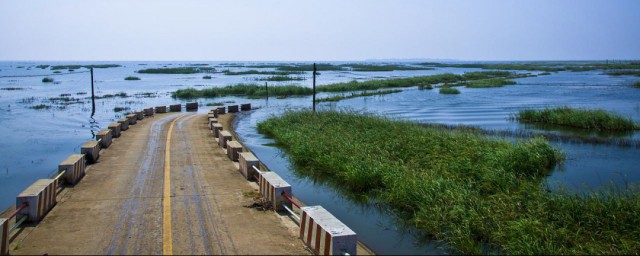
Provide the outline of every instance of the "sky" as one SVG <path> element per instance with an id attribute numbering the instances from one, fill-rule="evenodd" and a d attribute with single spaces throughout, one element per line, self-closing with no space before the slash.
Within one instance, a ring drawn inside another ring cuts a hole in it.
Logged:
<path id="1" fill-rule="evenodd" d="M 346 61 L 400 59 L 498 60 L 640 60 L 640 0 L 420 0 L 388 0 L 327 0 L 317 1 L 293 0 L 217 1 L 111 0 L 107 1 L 81 0 L 0 0 L 0 60 L 97 61 L 135 60 L 234 61 Z"/>

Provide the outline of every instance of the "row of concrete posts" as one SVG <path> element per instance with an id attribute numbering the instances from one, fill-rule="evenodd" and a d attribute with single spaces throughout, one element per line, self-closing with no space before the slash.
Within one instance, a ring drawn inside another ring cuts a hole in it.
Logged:
<path id="1" fill-rule="evenodd" d="M 225 114 L 225 109 L 230 113 L 237 112 L 238 106 L 234 106 L 220 107 L 209 111 L 207 122 L 213 136 L 220 147 L 225 149 L 229 158 L 233 161 L 237 161 L 239 166 L 238 170 L 246 180 L 253 180 L 258 183 L 260 193 L 265 200 L 269 202 L 271 207 L 277 211 L 287 210 L 294 214 L 292 204 L 296 205 L 300 210 L 300 216 L 296 216 L 300 222 L 299 237 L 318 255 L 356 255 L 357 234 L 321 206 L 301 206 L 292 199 L 292 187 L 276 173 L 268 171 L 260 171 L 260 160 L 251 151 L 243 152 L 243 147 L 237 140 L 233 140 L 233 136 L 229 131 L 225 131 L 218 121 L 219 115 Z M 241 110 L 251 110 L 251 104 L 242 104 Z"/>
<path id="2" fill-rule="evenodd" d="M 19 194 L 16 198 L 16 212 L 11 217 L 16 217 L 16 222 L 15 227 L 24 222 L 36 222 L 41 220 L 57 203 L 56 198 L 58 188 L 63 184 L 74 186 L 84 177 L 86 165 L 94 163 L 99 159 L 100 151 L 110 146 L 114 138 L 120 137 L 122 132 L 128 130 L 130 126 L 135 124 L 146 117 L 151 117 L 156 113 L 167 113 L 167 106 L 158 106 L 154 108 L 147 108 L 130 114 L 114 123 L 108 125 L 108 129 L 99 131 L 96 135 L 96 141 L 89 141 L 84 143 L 81 147 L 80 154 L 72 154 L 59 164 L 56 176 L 50 179 L 40 179 Z M 9 243 L 9 218 L 0 218 L 0 255 L 8 255 L 9 251 L 8 247 Z M 198 103 L 186 103 L 186 111 L 194 111 L 198 109 Z M 170 111 L 175 112 L 181 112 L 181 104 L 174 104 L 169 106 Z"/>

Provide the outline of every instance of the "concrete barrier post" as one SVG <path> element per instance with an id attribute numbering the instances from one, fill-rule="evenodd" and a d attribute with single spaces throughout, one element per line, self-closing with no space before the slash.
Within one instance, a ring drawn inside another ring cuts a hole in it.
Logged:
<path id="1" fill-rule="evenodd" d="M 300 228 L 300 238 L 318 255 L 344 255 L 345 252 L 351 255 L 356 255 L 356 250 L 357 240 L 356 233 L 344 224 L 321 206 L 307 206 L 301 208 L 302 214 Z"/>
<path id="2" fill-rule="evenodd" d="M 223 148 L 226 148 L 228 143 L 228 142 L 232 140 L 232 136 L 230 132 L 224 130 L 219 132 L 219 142 L 218 140 L 219 145 Z"/>
<path id="3" fill-rule="evenodd" d="M 126 116 L 127 120 L 129 120 L 129 125 L 134 125 L 136 124 L 138 119 L 137 114 L 129 114 L 127 115 Z"/>
<path id="4" fill-rule="evenodd" d="M 282 196 L 283 191 L 286 194 L 291 195 L 291 186 L 278 175 L 273 172 L 261 172 L 259 178 L 260 192 L 263 198 L 272 203 L 273 208 L 277 211 L 284 210 L 283 204 L 291 208 L 291 202 Z"/>
<path id="5" fill-rule="evenodd" d="M 16 207 L 20 207 L 24 202 L 28 203 L 28 207 L 24 208 L 16 215 L 16 219 L 20 219 L 25 216 L 27 216 L 27 221 L 38 221 L 42 219 L 47 212 L 55 206 L 56 202 L 57 181 L 53 179 L 40 179 L 19 194 L 16 199 Z"/>
<path id="6" fill-rule="evenodd" d="M 144 119 L 144 112 L 142 111 L 139 111 L 135 112 L 135 113 L 137 117 L 137 120 L 141 120 Z"/>
<path id="7" fill-rule="evenodd" d="M 144 115 L 147 116 L 152 116 L 154 115 L 154 111 L 153 108 L 148 108 L 144 109 Z"/>
<path id="8" fill-rule="evenodd" d="M 174 105 L 170 105 L 169 108 L 170 112 L 181 112 L 181 104 L 172 104 Z"/>
<path id="9" fill-rule="evenodd" d="M 165 106 L 156 106 L 155 108 L 155 112 L 158 113 L 166 113 L 167 111 L 167 107 Z"/>
<path id="10" fill-rule="evenodd" d="M 88 141 L 83 144 L 81 148 L 81 153 L 86 155 L 88 162 L 93 163 L 97 161 L 99 157 L 100 147 L 99 143 L 96 141 Z"/>
<path id="11" fill-rule="evenodd" d="M 128 129 L 129 123 L 129 119 L 127 118 L 123 118 L 119 120 L 118 119 L 118 123 L 122 124 L 121 125 L 121 131 L 124 131 Z"/>
<path id="12" fill-rule="evenodd" d="M 112 138 L 115 138 L 120 137 L 121 131 L 121 123 L 112 123 L 108 125 L 109 130 L 111 130 L 112 136 Z"/>
<path id="13" fill-rule="evenodd" d="M 190 103 L 186 103 L 186 110 L 189 111 L 197 111 L 198 109 L 198 103 L 196 102 L 188 102 Z"/>
<path id="14" fill-rule="evenodd" d="M 234 113 L 238 112 L 238 105 L 232 105 L 228 106 L 228 113 Z"/>
<path id="15" fill-rule="evenodd" d="M 243 150 L 242 146 L 239 142 L 235 141 L 231 141 L 227 142 L 227 154 L 229 158 L 233 161 L 238 161 L 239 153 L 241 153 Z"/>
<path id="16" fill-rule="evenodd" d="M 216 113 L 219 115 L 226 114 L 226 110 L 225 107 L 219 107 L 216 109 Z"/>
<path id="17" fill-rule="evenodd" d="M 9 249 L 8 251 L 9 245 L 8 237 L 9 233 L 8 231 L 9 229 L 9 225 L 8 220 L 4 218 L 0 218 L 0 255 L 9 255 Z"/>
<path id="18" fill-rule="evenodd" d="M 246 111 L 251 110 L 251 104 L 249 103 L 245 104 L 241 104 L 240 107 L 241 111 Z"/>
<path id="19" fill-rule="evenodd" d="M 108 148 L 110 145 L 112 141 L 112 134 L 111 130 L 100 130 L 96 135 L 96 140 L 101 140 L 100 143 L 101 147 L 104 148 Z"/>
<path id="20" fill-rule="evenodd" d="M 80 179 L 84 176 L 85 172 L 85 163 L 84 159 L 85 155 L 83 154 L 73 154 L 59 164 L 58 173 L 66 171 L 63 177 L 66 183 L 74 185 L 78 183 Z"/>
<path id="21" fill-rule="evenodd" d="M 212 129 L 213 136 L 214 138 L 218 138 L 219 137 L 219 133 L 223 130 L 223 128 L 222 124 L 216 123 L 214 124 L 213 125 L 213 131 Z"/>
<path id="22" fill-rule="evenodd" d="M 250 152 L 240 152 L 238 155 L 239 169 L 240 173 L 248 180 L 250 180 L 255 176 L 253 175 L 258 176 L 257 175 L 256 171 L 252 168 L 254 167 L 252 166 L 259 167 L 259 163 L 260 163 L 256 156 L 254 155 Z"/>
<path id="23" fill-rule="evenodd" d="M 209 121 L 209 127 L 212 131 L 213 129 L 214 124 L 218 123 L 218 122 L 217 118 L 209 118 L 208 123 Z"/>
<path id="24" fill-rule="evenodd" d="M 208 113 L 207 116 L 207 120 L 209 120 L 216 117 L 215 116 L 213 113 Z"/>

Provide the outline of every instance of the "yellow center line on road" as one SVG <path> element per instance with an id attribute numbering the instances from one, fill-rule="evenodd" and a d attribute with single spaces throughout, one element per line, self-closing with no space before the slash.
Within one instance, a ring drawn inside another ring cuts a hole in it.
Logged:
<path id="1" fill-rule="evenodd" d="M 172 228 L 171 201 L 170 172 L 170 152 L 171 136 L 174 125 L 176 121 L 185 116 L 186 115 L 182 115 L 172 121 L 169 127 L 166 143 L 165 155 L 164 172 L 164 181 L 163 204 L 163 255 L 172 255 Z"/>

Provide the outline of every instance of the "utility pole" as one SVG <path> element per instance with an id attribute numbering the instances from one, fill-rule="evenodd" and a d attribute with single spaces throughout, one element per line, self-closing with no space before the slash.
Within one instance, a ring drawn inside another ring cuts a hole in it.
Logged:
<path id="1" fill-rule="evenodd" d="M 93 116 L 95 113 L 95 107 L 96 109 L 95 102 L 94 85 L 94 70 L 93 65 L 90 70 L 91 72 L 91 90 L 92 108 L 92 112 L 91 116 Z"/>
<path id="2" fill-rule="evenodd" d="M 314 63 L 313 66 L 313 112 L 316 112 L 316 71 L 317 71 L 316 67 L 316 63 Z"/>

